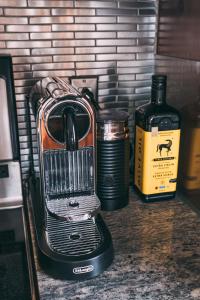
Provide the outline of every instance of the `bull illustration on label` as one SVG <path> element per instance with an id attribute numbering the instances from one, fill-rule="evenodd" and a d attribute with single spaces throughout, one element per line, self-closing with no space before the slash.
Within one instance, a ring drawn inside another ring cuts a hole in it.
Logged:
<path id="1" fill-rule="evenodd" d="M 167 150 L 167 156 L 170 150 L 171 152 L 172 140 L 168 140 L 170 139 L 166 140 L 168 143 L 158 144 L 157 147 L 157 153 L 159 150 L 160 156 L 162 156 L 162 152 L 163 148 Z"/>

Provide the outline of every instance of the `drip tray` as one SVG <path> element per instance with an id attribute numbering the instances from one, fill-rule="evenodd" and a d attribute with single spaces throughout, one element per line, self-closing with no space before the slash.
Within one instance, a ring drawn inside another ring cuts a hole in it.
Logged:
<path id="1" fill-rule="evenodd" d="M 46 199 L 46 206 L 49 213 L 57 219 L 69 222 L 76 222 L 88 220 L 97 215 L 97 214 L 100 210 L 100 202 L 96 194 L 92 194 L 94 195 L 89 195 L 73 197 L 51 197 L 47 196 Z"/>
<path id="2" fill-rule="evenodd" d="M 47 218 L 47 225 L 46 238 L 50 247 L 54 252 L 67 256 L 78 256 L 90 254 L 97 249 L 103 242 L 103 237 L 99 231 L 97 225 L 93 222 L 93 218 L 85 221 L 68 223 L 68 222 L 58 220 L 48 215 Z"/>
<path id="3" fill-rule="evenodd" d="M 64 220 L 60 220 L 49 214 L 44 207 L 45 219 L 43 213 L 42 200 L 40 192 L 39 180 L 37 181 L 32 180 L 30 182 L 33 218 L 33 222 L 36 235 L 36 241 L 38 257 L 41 268 L 50 276 L 57 279 L 80 280 L 90 279 L 102 273 L 112 262 L 114 254 L 111 235 L 101 216 L 98 214 L 93 218 L 84 221 L 74 222 L 68 222 Z M 90 197 L 81 195 L 83 200 Z M 98 199 L 95 195 L 92 196 Z"/>

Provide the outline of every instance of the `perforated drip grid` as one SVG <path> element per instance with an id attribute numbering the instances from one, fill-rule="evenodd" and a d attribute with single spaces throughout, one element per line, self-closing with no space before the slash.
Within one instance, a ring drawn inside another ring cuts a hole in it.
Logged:
<path id="1" fill-rule="evenodd" d="M 74 222 L 68 223 L 64 221 L 57 220 L 49 215 L 47 215 L 47 229 L 46 233 L 48 242 L 51 249 L 59 254 L 62 254 L 68 256 L 77 256 L 89 254 L 96 250 L 103 242 L 103 236 L 99 230 L 97 224 L 94 223 L 92 219 L 80 222 Z"/>
<path id="2" fill-rule="evenodd" d="M 87 147 L 74 151 L 68 151 L 64 149 L 44 151 L 43 155 L 44 165 L 44 177 L 45 193 L 48 195 L 70 194 L 84 192 L 88 192 L 92 193 L 94 190 L 94 176 L 93 147 Z"/>
<path id="3" fill-rule="evenodd" d="M 95 216 L 100 209 L 100 202 L 98 198 L 95 194 L 91 195 L 85 195 L 73 197 L 68 197 L 70 198 L 60 196 L 58 197 L 46 197 L 46 205 L 48 212 L 52 214 L 53 216 L 63 220 L 65 220 L 69 222 L 74 221 L 79 221 L 86 220 Z"/>
<path id="4" fill-rule="evenodd" d="M 44 198 L 48 212 L 57 218 L 68 221 L 83 221 L 96 215 L 100 208 L 100 202 L 94 191 L 94 176 L 93 153 L 93 147 L 86 147 L 75 151 L 68 151 L 64 149 L 54 150 L 48 150 L 43 153 L 44 163 L 44 179 L 45 193 Z"/>

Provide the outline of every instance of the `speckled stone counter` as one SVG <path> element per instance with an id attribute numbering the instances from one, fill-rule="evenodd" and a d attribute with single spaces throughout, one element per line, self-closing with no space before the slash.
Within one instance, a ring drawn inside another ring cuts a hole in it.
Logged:
<path id="1" fill-rule="evenodd" d="M 56 280 L 49 277 L 38 267 L 37 274 L 41 300 L 106 300 L 110 299 L 115 300 L 126 300 L 130 299 L 141 300 L 173 300 L 200 299 L 200 217 L 195 214 L 188 206 L 178 199 L 170 201 L 148 204 L 142 203 L 135 194 L 131 193 L 129 205 L 125 208 L 111 213 L 103 212 L 103 216 L 112 234 L 115 253 L 115 258 L 111 266 L 102 274 L 96 278 L 80 282 L 61 280 Z"/>

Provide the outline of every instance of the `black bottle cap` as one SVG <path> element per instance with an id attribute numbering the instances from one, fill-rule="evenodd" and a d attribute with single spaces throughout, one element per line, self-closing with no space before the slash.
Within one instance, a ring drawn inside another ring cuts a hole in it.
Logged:
<path id="1" fill-rule="evenodd" d="M 152 81 L 157 80 L 155 81 L 162 82 L 166 82 L 167 78 L 167 75 L 163 74 L 156 74 L 152 75 Z"/>
<path id="2" fill-rule="evenodd" d="M 152 87 L 154 87 L 154 86 L 159 89 L 161 89 L 166 87 L 167 80 L 167 76 L 165 75 L 152 75 Z"/>
<path id="3" fill-rule="evenodd" d="M 165 103 L 166 101 L 166 94 L 167 76 L 165 75 L 158 74 L 160 75 L 153 75 L 152 78 L 152 88 L 151 99 L 152 103 L 161 104 Z"/>

